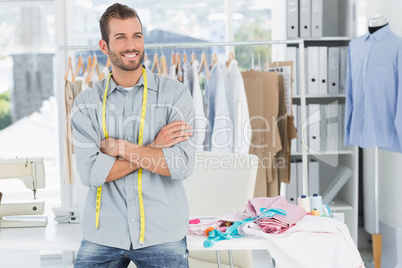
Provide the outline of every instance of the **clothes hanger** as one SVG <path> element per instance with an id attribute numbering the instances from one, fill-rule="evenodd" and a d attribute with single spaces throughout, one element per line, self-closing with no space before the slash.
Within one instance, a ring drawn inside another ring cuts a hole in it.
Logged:
<path id="1" fill-rule="evenodd" d="M 183 47 L 183 63 L 187 63 L 187 57 L 185 49 Z"/>
<path id="2" fill-rule="evenodd" d="M 176 56 L 173 50 L 173 49 L 172 47 L 171 61 L 171 65 L 177 65 L 176 60 Z"/>
<path id="3" fill-rule="evenodd" d="M 180 71 L 181 69 L 181 57 L 179 51 L 177 51 L 176 56 L 177 68 L 179 76 L 178 77 L 179 81 L 181 82 L 183 81 L 182 72 Z"/>
<path id="4" fill-rule="evenodd" d="M 72 60 L 70 55 L 68 58 L 68 67 L 64 77 L 65 81 L 69 80 L 68 79 L 68 75 L 70 71 L 71 73 L 71 77 L 73 77 L 73 73 Z"/>
<path id="5" fill-rule="evenodd" d="M 108 55 L 105 67 L 106 68 L 109 70 L 110 65 L 111 63 L 110 64 L 110 59 Z M 104 71 L 102 69 L 102 71 L 99 75 L 99 81 L 101 80 L 106 76 Z"/>
<path id="6" fill-rule="evenodd" d="M 156 68 L 157 73 L 160 74 L 160 70 L 159 59 L 156 49 L 155 52 L 153 59 L 153 64 L 151 70 L 153 73 L 155 70 Z"/>
<path id="7" fill-rule="evenodd" d="M 83 71 L 84 74 L 85 72 L 85 68 L 83 60 L 81 54 L 78 59 L 78 61 L 76 69 L 72 77 L 72 81 L 73 83 L 78 75 L 79 71 L 82 67 Z"/>
<path id="8" fill-rule="evenodd" d="M 167 76 L 167 63 L 165 55 L 164 56 L 162 51 L 161 62 L 161 70 L 160 75 L 165 76 Z"/>
<path id="9" fill-rule="evenodd" d="M 109 69 L 111 65 L 110 57 L 109 56 L 107 57 L 106 68 L 108 68 Z"/>
<path id="10" fill-rule="evenodd" d="M 87 78 L 86 82 L 89 83 L 91 81 L 92 77 L 93 74 L 96 69 L 98 77 L 99 79 L 100 74 L 98 66 L 98 63 L 96 54 L 94 54 L 92 64 L 91 69 L 87 77 Z"/>
<path id="11" fill-rule="evenodd" d="M 216 53 L 215 53 L 213 53 L 212 58 L 211 69 L 218 60 L 217 55 Z"/>
<path id="12" fill-rule="evenodd" d="M 191 63 L 190 61 L 191 65 L 196 59 L 195 51 L 193 50 L 191 57 Z"/>
<path id="13" fill-rule="evenodd" d="M 230 52 L 228 58 L 228 60 L 226 62 L 226 66 L 228 67 L 230 63 L 234 58 L 235 60 L 234 53 L 232 52 Z"/>
<path id="14" fill-rule="evenodd" d="M 86 73 L 88 73 L 90 69 L 90 67 L 92 64 L 92 60 L 91 56 L 88 56 L 87 66 L 85 72 Z"/>
<path id="15" fill-rule="evenodd" d="M 203 67 L 205 67 L 205 71 L 208 79 L 210 78 L 208 67 L 208 64 L 207 64 L 205 52 L 204 51 L 201 55 L 201 61 L 200 66 L 198 72 L 199 75 L 202 71 Z"/>

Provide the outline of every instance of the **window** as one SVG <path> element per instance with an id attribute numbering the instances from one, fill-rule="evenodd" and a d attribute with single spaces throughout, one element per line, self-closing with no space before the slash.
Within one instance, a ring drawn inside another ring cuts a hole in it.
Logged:
<path id="1" fill-rule="evenodd" d="M 55 99 L 54 74 L 55 19 L 53 2 L 48 2 L 52 5 L 40 5 L 30 1 L 26 6 L 26 2 L 8 2 L 0 4 L 0 95 L 0 157 L 4 158 L 27 157 L 43 157 L 45 166 L 46 178 L 46 189 L 38 189 L 37 198 L 58 198 L 60 189 L 59 152 L 57 108 Z M 25 188 L 20 180 L 0 180 L 0 189 L 4 192 L 3 201 L 15 199 L 32 199 L 32 192 Z"/>

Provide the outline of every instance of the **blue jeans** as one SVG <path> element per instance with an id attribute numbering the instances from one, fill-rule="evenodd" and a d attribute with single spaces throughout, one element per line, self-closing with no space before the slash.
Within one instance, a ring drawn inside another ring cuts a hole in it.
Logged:
<path id="1" fill-rule="evenodd" d="M 128 267 L 130 260 L 134 262 L 138 268 L 149 268 L 153 267 L 158 268 L 188 268 L 188 253 L 186 239 L 186 237 L 179 241 L 161 244 L 142 248 L 133 250 L 126 250 L 99 245 L 85 240 L 82 240 L 81 244 L 74 267 L 75 268 L 106 267 L 115 268 Z"/>

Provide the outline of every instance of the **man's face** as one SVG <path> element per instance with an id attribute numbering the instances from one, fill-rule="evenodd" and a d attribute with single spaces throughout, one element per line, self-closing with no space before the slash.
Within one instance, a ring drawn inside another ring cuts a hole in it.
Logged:
<path id="1" fill-rule="evenodd" d="M 108 52 L 111 63 L 116 67 L 122 70 L 129 71 L 137 70 L 141 66 L 144 56 L 144 41 L 140 21 L 136 18 L 130 18 L 128 19 L 111 19 L 109 22 L 109 27 L 110 31 L 109 38 Z"/>

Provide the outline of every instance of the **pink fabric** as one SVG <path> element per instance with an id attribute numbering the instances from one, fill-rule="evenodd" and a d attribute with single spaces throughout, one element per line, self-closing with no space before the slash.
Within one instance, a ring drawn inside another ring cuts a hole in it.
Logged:
<path id="1" fill-rule="evenodd" d="M 260 218 L 255 221 L 263 232 L 270 233 L 281 233 L 285 231 L 295 224 L 298 221 L 306 214 L 305 210 L 298 206 L 288 203 L 286 199 L 282 196 L 268 198 L 266 197 L 255 198 L 250 200 L 249 201 L 245 208 L 248 214 L 256 216 L 261 215 L 260 208 L 268 208 L 283 209 L 287 211 L 286 215 L 275 214 L 272 218 L 268 217 L 264 217 Z"/>
<path id="2" fill-rule="evenodd" d="M 241 212 L 240 211 L 229 214 L 222 215 L 211 221 L 206 222 L 202 222 L 199 224 L 190 224 L 188 233 L 194 235 L 204 235 L 207 228 L 212 227 L 216 229 L 223 226 L 225 222 L 229 221 L 230 222 L 241 221 L 245 219 L 261 215 L 260 208 L 268 208 L 283 209 L 287 211 L 287 215 L 275 214 L 273 218 L 265 217 L 259 218 L 254 221 L 260 227 L 263 232 L 274 234 L 284 232 L 292 226 L 306 214 L 305 210 L 298 206 L 288 203 L 286 199 L 280 195 L 276 197 L 265 197 L 250 199 L 247 205 L 246 203 L 245 211 Z"/>

